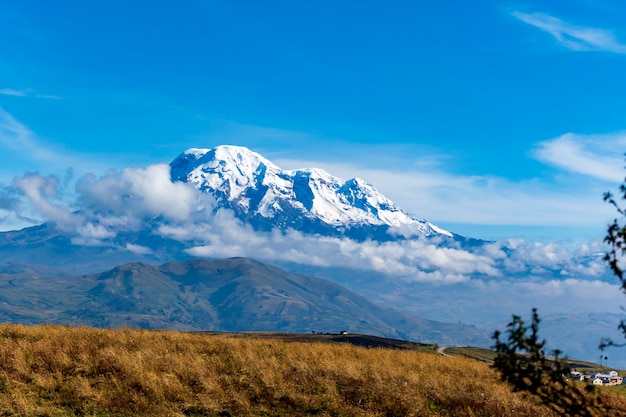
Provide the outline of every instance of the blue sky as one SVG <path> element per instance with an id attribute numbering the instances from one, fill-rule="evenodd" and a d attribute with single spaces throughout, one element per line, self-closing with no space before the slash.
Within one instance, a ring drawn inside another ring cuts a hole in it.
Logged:
<path id="1" fill-rule="evenodd" d="M 26 171 L 58 176 L 71 194 L 71 182 L 90 172 L 100 175 L 111 169 L 168 162 L 187 148 L 234 144 L 248 146 L 284 168 L 321 167 L 342 178 L 360 176 L 412 213 L 455 232 L 488 239 L 523 236 L 528 239 L 599 238 L 614 212 L 602 202 L 602 192 L 616 189 L 624 174 L 623 154 L 626 150 L 626 4 L 620 1 L 417 1 L 272 2 L 232 1 L 72 1 L 0 0 L 0 152 L 4 156 L 0 171 L 0 185 L 8 187 Z M 23 226 L 6 206 L 0 206 L 0 230 Z"/>

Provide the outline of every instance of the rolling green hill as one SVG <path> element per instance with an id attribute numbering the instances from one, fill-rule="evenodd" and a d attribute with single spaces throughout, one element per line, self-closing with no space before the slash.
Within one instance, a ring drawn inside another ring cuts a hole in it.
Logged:
<path id="1" fill-rule="evenodd" d="M 289 273 L 279 268 L 244 258 L 234 258 L 222 260 L 210 260 L 196 259 L 153 266 L 142 263 L 125 264 L 101 273 L 80 276 L 56 275 L 50 268 L 34 271 L 32 266 L 23 266 L 21 273 L 16 266 L 0 272 L 0 320 L 17 323 L 48 323 L 113 327 L 127 326 L 133 327 L 186 330 L 255 331 L 293 332 L 299 333 L 348 331 L 352 333 L 363 333 L 421 342 L 451 345 L 466 344 L 485 346 L 490 342 L 486 334 L 471 326 L 445 323 L 419 318 L 373 303 L 361 296 L 327 280 Z"/>

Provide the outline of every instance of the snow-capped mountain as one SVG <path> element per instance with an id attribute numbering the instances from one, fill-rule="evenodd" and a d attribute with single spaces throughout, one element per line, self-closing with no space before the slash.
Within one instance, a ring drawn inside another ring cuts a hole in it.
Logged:
<path id="1" fill-rule="evenodd" d="M 276 226 L 282 229 L 293 228 L 306 233 L 317 233 L 325 235 L 344 235 L 359 239 L 371 238 L 385 240 L 392 238 L 392 233 L 414 236 L 454 236 L 450 233 L 424 220 L 413 217 L 376 190 L 373 186 L 358 178 L 343 180 L 320 169 L 283 170 L 259 154 L 244 147 L 223 145 L 210 149 L 191 148 L 183 153 L 170 163 L 172 180 L 192 183 L 200 190 L 215 196 L 220 207 L 232 208 L 238 217 L 250 223 L 257 229 L 269 230 Z"/>

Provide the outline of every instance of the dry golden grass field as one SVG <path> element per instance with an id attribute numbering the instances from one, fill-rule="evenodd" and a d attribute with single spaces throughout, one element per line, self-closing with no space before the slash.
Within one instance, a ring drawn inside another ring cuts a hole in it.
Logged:
<path id="1" fill-rule="evenodd" d="M 230 335 L 180 333 L 171 331 L 107 330 L 80 327 L 0 325 L 0 416 L 383 416 L 555 416 L 547 408 L 520 394 L 512 393 L 487 364 L 463 357 L 449 357 L 418 351 L 360 347 L 351 345 L 316 342 L 296 342 Z M 626 409 L 626 397 L 619 391 L 607 391 L 602 393 L 610 403 Z"/>

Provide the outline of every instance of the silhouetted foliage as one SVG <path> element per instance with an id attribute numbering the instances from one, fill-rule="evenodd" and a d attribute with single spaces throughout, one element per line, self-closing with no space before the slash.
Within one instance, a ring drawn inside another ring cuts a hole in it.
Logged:
<path id="1" fill-rule="evenodd" d="M 608 264 L 611 270 L 620 282 L 622 291 L 626 293 L 626 282 L 624 272 L 619 264 L 619 259 L 626 255 L 626 212 L 616 201 L 612 193 L 608 192 L 604 194 L 604 201 L 612 205 L 621 217 L 623 222 L 621 225 L 617 218 L 608 226 L 607 233 L 603 241 L 609 245 L 609 250 L 605 255 L 604 259 Z M 624 346 L 624 343 L 617 343 L 609 339 L 605 338 L 601 340 L 600 349 L 603 349 L 609 346 Z M 620 192 L 622 200 L 626 200 L 626 178 L 624 183 L 620 185 Z M 626 337 L 626 322 L 620 321 L 619 328 Z"/>
<path id="2" fill-rule="evenodd" d="M 560 415 L 588 417 L 612 415 L 618 415 L 602 402 L 601 398 L 593 393 L 594 387 L 588 384 L 584 384 L 568 381 L 570 369 L 563 360 L 559 358 L 560 352 L 555 350 L 553 359 L 545 356 L 545 340 L 540 340 L 538 334 L 540 320 L 536 309 L 533 308 L 531 324 L 527 326 L 521 316 L 514 316 L 511 322 L 507 326 L 507 340 L 500 341 L 501 332 L 496 331 L 493 336 L 495 340 L 494 348 L 498 354 L 494 361 L 494 368 L 500 372 L 501 380 L 509 383 L 514 390 L 529 393 L 536 396 Z"/>

